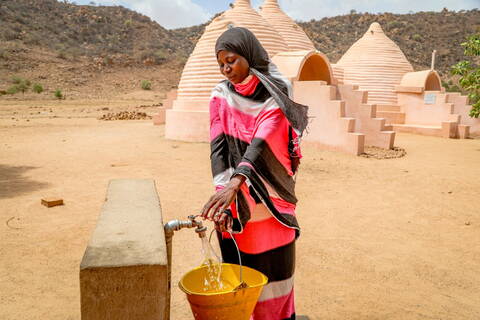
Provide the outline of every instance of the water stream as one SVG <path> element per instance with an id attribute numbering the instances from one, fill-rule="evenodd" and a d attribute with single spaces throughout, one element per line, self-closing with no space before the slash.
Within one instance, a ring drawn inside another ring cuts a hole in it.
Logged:
<path id="1" fill-rule="evenodd" d="M 202 237 L 202 252 L 204 259 L 201 265 L 205 265 L 207 270 L 204 280 L 203 292 L 216 292 L 221 291 L 225 288 L 223 282 L 221 278 L 222 270 L 222 261 L 215 252 L 212 247 L 207 237 Z"/>

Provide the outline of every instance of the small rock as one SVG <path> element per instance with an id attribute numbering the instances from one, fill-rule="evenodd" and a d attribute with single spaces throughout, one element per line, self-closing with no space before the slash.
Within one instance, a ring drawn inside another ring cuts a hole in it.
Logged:
<path id="1" fill-rule="evenodd" d="M 114 113 L 110 113 L 102 115 L 99 119 L 100 120 L 110 121 L 113 120 L 140 120 L 151 119 L 151 116 L 150 116 L 143 112 L 125 111 L 120 111 L 122 112 Z"/>
<path id="2" fill-rule="evenodd" d="M 41 199 L 41 204 L 47 207 L 51 207 L 56 206 L 63 205 L 63 199 L 57 198 L 43 198 L 45 199 Z"/>
<path id="3" fill-rule="evenodd" d="M 125 163 L 118 163 L 116 164 L 111 164 L 111 167 L 124 167 L 129 165 Z"/>
<path id="4" fill-rule="evenodd" d="M 359 156 L 367 158 L 384 159 L 389 159 L 405 157 L 406 153 L 405 149 L 397 147 L 395 147 L 392 149 L 385 149 L 377 147 L 370 146 L 366 146 L 364 150 L 364 153 Z"/>
<path id="5" fill-rule="evenodd" d="M 466 221 L 465 224 L 467 226 L 471 225 L 470 221 Z"/>

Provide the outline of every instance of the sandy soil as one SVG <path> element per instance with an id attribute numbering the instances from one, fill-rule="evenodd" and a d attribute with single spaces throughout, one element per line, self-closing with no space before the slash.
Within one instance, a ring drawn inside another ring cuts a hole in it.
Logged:
<path id="1" fill-rule="evenodd" d="M 408 152 L 403 158 L 380 160 L 324 151 L 306 147 L 297 189 L 300 201 L 297 213 L 303 229 L 298 244 L 296 283 L 297 312 L 315 319 L 480 319 L 480 140 L 455 140 L 400 134 L 395 144 Z M 78 272 L 81 259 L 103 203 L 108 181 L 114 178 L 151 178 L 156 180 L 165 220 L 184 217 L 198 211 L 212 192 L 207 145 L 168 141 L 163 138 L 163 126 L 153 126 L 150 121 L 100 121 L 95 119 L 104 107 L 122 110 L 156 102 L 153 96 L 144 100 L 57 102 L 0 103 L 0 306 L 2 319 L 80 319 Z M 177 283 L 183 273 L 200 263 L 200 242 L 193 232 L 186 230 L 174 236 L 173 283 Z M 188 305 L 182 293 L 175 284 L 172 294 L 172 320 L 192 319 Z M 48 208 L 39 205 L 43 196 L 58 196 L 64 198 L 65 206 Z"/>

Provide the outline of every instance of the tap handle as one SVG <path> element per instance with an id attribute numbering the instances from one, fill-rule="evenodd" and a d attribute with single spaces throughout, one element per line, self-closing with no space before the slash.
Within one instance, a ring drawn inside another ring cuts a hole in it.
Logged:
<path id="1" fill-rule="evenodd" d="M 197 221 L 195 219 L 198 217 L 200 217 L 200 215 L 189 215 L 187 218 L 192 221 Z"/>
<path id="2" fill-rule="evenodd" d="M 202 221 L 197 221 L 196 218 L 201 216 L 199 215 L 189 215 L 188 218 L 192 223 L 195 228 L 195 226 L 200 227 L 202 227 L 203 224 Z"/>

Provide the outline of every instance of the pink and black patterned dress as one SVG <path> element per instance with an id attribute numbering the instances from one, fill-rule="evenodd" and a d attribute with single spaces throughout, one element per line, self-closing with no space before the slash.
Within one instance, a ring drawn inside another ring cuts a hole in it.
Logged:
<path id="1" fill-rule="evenodd" d="M 216 191 L 227 185 L 231 177 L 238 174 L 246 177 L 246 182 L 242 186 L 235 201 L 230 208 L 234 221 L 234 236 L 240 249 L 243 264 L 264 273 L 270 280 L 263 290 L 252 317 L 255 320 L 270 320 L 295 319 L 294 292 L 295 240 L 299 234 L 299 227 L 295 214 L 297 199 L 295 195 L 295 175 L 300 155 L 297 132 L 291 125 L 282 110 L 258 77 L 254 75 L 248 83 L 241 85 L 234 85 L 227 81 L 219 83 L 212 92 L 210 107 L 211 166 Z M 238 264 L 237 251 L 228 233 L 219 234 L 219 240 L 224 262 Z M 284 82 L 283 89 L 287 95 L 288 83 Z"/>

